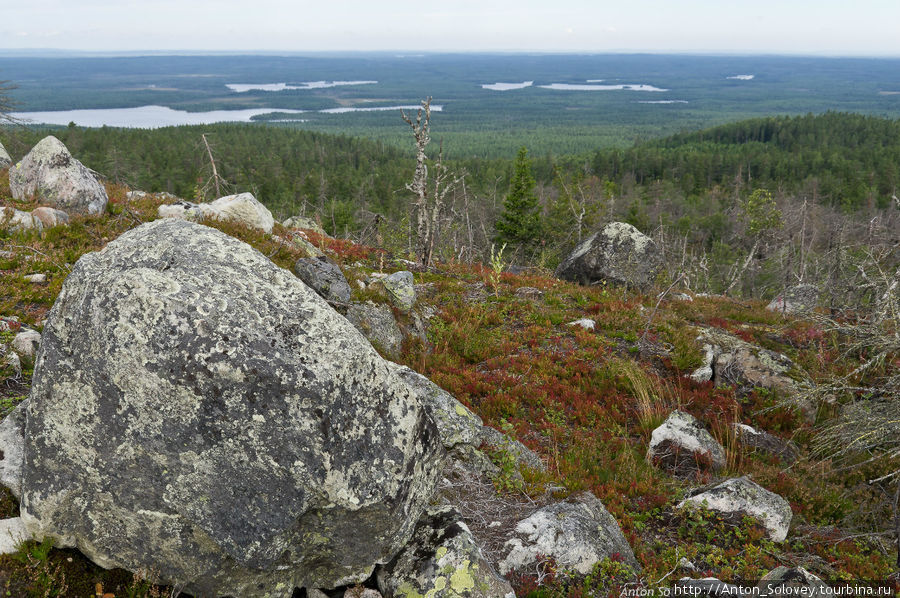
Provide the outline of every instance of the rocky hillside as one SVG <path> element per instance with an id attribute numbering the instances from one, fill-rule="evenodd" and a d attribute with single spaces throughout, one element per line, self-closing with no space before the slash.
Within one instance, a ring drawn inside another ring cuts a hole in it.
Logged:
<path id="1" fill-rule="evenodd" d="M 427 271 L 383 250 L 329 237 L 312 221 L 296 218 L 280 223 L 249 193 L 196 205 L 174 197 L 103 185 L 57 141 L 49 139 L 0 174 L 0 331 L 0 450 L 0 552 L 0 585 L 10 596 L 405 596 L 579 596 L 608 594 L 630 583 L 649 590 L 686 579 L 754 580 L 886 579 L 896 573 L 891 478 L 869 483 L 898 468 L 895 459 L 834 461 L 821 450 L 820 432 L 842 412 L 837 400 L 818 402 L 810 390 L 855 370 L 875 349 L 846 352 L 846 340 L 814 318 L 816 289 L 795 289 L 771 304 L 692 294 L 660 282 L 653 242 L 629 225 L 613 222 L 597 231 L 554 273 L 446 263 Z M 896 347 L 867 375 L 878 377 L 899 367 Z"/>

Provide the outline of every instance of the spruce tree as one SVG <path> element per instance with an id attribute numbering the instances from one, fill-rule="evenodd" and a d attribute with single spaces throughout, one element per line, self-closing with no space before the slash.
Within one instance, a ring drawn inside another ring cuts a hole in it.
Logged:
<path id="1" fill-rule="evenodd" d="M 534 190 L 536 184 L 531 168 L 531 161 L 528 157 L 527 147 L 522 146 L 519 151 L 514 167 L 514 173 L 510 186 L 510 190 L 503 203 L 503 211 L 495 225 L 497 242 L 528 250 L 534 247 L 541 237 L 540 205 Z"/>

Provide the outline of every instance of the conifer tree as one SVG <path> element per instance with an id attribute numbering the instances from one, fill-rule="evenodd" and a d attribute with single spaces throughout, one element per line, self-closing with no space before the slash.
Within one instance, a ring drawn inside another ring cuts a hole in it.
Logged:
<path id="1" fill-rule="evenodd" d="M 523 146 L 519 150 L 514 167 L 514 171 L 509 193 L 504 200 L 503 211 L 495 224 L 497 242 L 523 249 L 527 251 L 535 246 L 539 240 L 541 235 L 540 205 L 534 190 L 536 184 L 531 167 L 531 161 L 528 157 L 527 148 Z"/>

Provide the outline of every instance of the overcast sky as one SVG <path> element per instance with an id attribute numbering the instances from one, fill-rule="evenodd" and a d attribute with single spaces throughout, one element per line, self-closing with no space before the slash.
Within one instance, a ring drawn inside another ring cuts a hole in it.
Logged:
<path id="1" fill-rule="evenodd" d="M 612 51 L 770 53 L 900 56 L 900 0 L 465 0 L 418 2 L 367 0 L 252 0 L 23 0 L 5 3 L 0 20 L 0 49 L 48 48 L 111 51 L 120 50 L 339 51 L 343 50 L 436 51 L 500 51 L 603 52 Z"/>

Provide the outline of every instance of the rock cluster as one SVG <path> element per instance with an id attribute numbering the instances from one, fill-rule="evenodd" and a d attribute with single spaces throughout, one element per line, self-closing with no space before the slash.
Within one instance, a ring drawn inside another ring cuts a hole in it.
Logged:
<path id="1" fill-rule="evenodd" d="M 235 222 L 251 228 L 258 229 L 270 235 L 275 222 L 271 212 L 250 193 L 244 193 L 221 197 L 210 203 L 196 203 L 180 200 L 174 203 L 159 206 L 157 213 L 160 218 L 170 218 L 183 219 L 196 222 L 206 218 L 217 220 Z"/>

